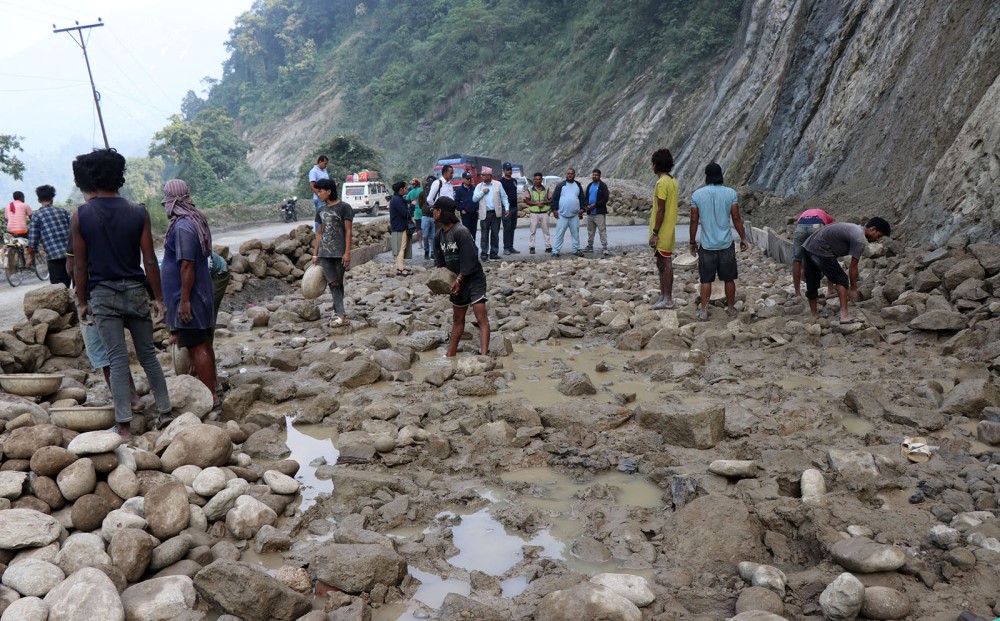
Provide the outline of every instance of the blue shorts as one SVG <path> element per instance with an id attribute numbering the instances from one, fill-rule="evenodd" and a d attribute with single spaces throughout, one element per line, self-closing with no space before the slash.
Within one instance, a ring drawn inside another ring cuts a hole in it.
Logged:
<path id="1" fill-rule="evenodd" d="M 87 325 L 81 323 L 81 330 L 87 354 L 92 366 L 96 369 L 102 369 L 110 366 L 110 362 L 107 350 L 101 338 L 98 330 L 96 324 Z"/>

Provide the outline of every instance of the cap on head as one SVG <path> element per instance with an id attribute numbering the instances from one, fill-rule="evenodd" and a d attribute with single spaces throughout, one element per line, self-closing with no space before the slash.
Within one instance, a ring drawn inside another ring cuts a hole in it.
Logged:
<path id="1" fill-rule="evenodd" d="M 493 172 L 491 167 L 483 167 L 481 171 L 482 176 L 483 175 L 491 175 L 492 177 Z"/>
<path id="2" fill-rule="evenodd" d="M 706 166 L 705 171 L 707 184 L 713 185 L 724 184 L 724 179 L 722 169 L 720 165 L 716 162 L 712 162 Z"/>
<path id="3" fill-rule="evenodd" d="M 462 173 L 462 178 L 464 179 L 471 180 L 473 177 L 471 173 L 467 171 Z"/>
<path id="4" fill-rule="evenodd" d="M 884 219 L 880 217 L 873 217 L 866 222 L 865 228 L 874 228 L 885 236 L 887 237 L 891 236 L 891 228 L 889 223 Z"/>
<path id="5" fill-rule="evenodd" d="M 512 170 L 512 164 L 509 162 L 504 162 L 502 166 L 503 170 Z"/>

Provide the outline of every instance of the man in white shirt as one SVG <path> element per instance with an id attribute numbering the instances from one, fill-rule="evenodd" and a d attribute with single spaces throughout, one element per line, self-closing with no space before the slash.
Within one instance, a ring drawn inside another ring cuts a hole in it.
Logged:
<path id="1" fill-rule="evenodd" d="M 314 191 L 313 198 L 315 213 L 318 214 L 321 202 L 316 192 L 315 182 L 321 179 L 329 179 L 329 175 L 327 169 L 329 158 L 325 155 L 320 155 L 317 159 L 317 163 L 310 171 L 308 176 L 310 188 Z"/>
<path id="2" fill-rule="evenodd" d="M 481 172 L 483 180 L 476 188 L 473 195 L 473 200 L 479 203 L 479 217 L 481 225 L 481 239 L 480 258 L 484 261 L 488 259 L 498 260 L 500 251 L 500 241 L 499 237 L 501 221 L 509 214 L 509 205 L 507 196 L 499 182 L 493 179 L 492 168 L 484 167 Z"/>
<path id="3" fill-rule="evenodd" d="M 441 197 L 448 197 L 454 199 L 454 186 L 450 183 L 454 173 L 452 165 L 445 164 L 441 170 L 441 176 L 432 183 L 428 191 L 427 202 L 429 207 L 433 207 L 434 203 Z"/>

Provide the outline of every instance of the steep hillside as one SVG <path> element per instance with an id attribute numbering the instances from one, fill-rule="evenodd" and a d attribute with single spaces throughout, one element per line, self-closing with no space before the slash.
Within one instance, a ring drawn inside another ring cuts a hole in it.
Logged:
<path id="1" fill-rule="evenodd" d="M 605 8 L 590 2 L 520 3 L 489 12 L 478 0 L 463 2 L 431 2 L 398 24 L 409 3 L 369 3 L 365 14 L 352 17 L 349 32 L 316 57 L 323 67 L 297 102 L 271 119 L 242 102 L 245 135 L 257 146 L 250 162 L 270 174 L 291 174 L 306 151 L 332 131 L 354 131 L 386 152 L 391 167 L 401 172 L 425 170 L 437 155 L 456 150 L 482 151 L 524 161 L 529 168 L 558 173 L 566 165 L 602 167 L 609 176 L 648 179 L 648 153 L 662 145 L 673 149 L 683 193 L 700 185 L 703 165 L 714 158 L 726 168 L 728 182 L 752 187 L 751 216 L 755 222 L 778 224 L 806 205 L 824 205 L 844 218 L 883 213 L 912 240 L 941 242 L 961 231 L 975 240 L 1000 241 L 1000 114 L 1000 3 L 975 0 L 760 0 L 670 3 L 641 2 Z"/>

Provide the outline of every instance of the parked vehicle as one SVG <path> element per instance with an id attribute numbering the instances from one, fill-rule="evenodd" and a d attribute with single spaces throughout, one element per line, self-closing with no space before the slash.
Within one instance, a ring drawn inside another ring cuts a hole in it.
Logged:
<path id="1" fill-rule="evenodd" d="M 431 173 L 436 177 L 440 177 L 442 166 L 450 164 L 454 169 L 454 175 L 451 181 L 452 185 L 461 185 L 463 173 L 468 172 L 472 175 L 473 184 L 481 183 L 481 170 L 485 167 L 492 168 L 494 177 L 498 178 L 502 173 L 501 167 L 502 163 L 499 159 L 482 156 L 463 154 L 452 154 L 438 160 Z"/>
<path id="2" fill-rule="evenodd" d="M 342 185 L 342 191 L 341 200 L 350 205 L 356 214 L 366 213 L 371 216 L 377 216 L 381 207 L 387 203 L 386 197 L 389 193 L 384 183 L 378 180 L 370 181 L 363 182 L 345 181 Z"/>
<path id="3" fill-rule="evenodd" d="M 297 197 L 293 196 L 282 204 L 280 208 L 282 222 L 290 222 L 298 220 L 296 205 Z"/>

